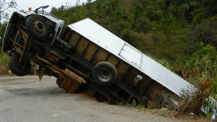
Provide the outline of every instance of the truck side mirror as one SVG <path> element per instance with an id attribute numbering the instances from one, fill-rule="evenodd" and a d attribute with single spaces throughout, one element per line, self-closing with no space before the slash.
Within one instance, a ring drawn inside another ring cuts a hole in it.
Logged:
<path id="1" fill-rule="evenodd" d="M 47 6 L 43 6 L 43 9 L 45 9 L 49 7 L 49 5 L 45 5 Z"/>
<path id="2" fill-rule="evenodd" d="M 44 14 L 44 9 L 48 8 L 50 6 L 48 5 L 44 6 L 42 6 L 36 9 L 35 10 L 36 13 L 38 13 L 38 10 L 41 9 L 42 9 L 42 10 Z"/>

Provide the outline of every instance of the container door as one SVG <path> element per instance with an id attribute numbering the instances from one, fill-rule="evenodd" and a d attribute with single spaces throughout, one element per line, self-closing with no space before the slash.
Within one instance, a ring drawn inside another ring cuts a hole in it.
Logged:
<path id="1" fill-rule="evenodd" d="M 127 60 L 129 64 L 130 63 L 132 65 L 139 67 L 140 67 L 142 58 L 142 53 L 138 51 L 138 50 L 133 47 L 129 46 L 130 45 L 125 44 L 122 49 L 119 55 L 123 58 Z"/>

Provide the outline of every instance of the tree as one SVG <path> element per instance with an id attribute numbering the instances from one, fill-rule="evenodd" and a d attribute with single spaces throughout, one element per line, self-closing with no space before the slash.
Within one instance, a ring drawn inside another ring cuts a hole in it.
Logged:
<path id="1" fill-rule="evenodd" d="M 9 15 L 9 11 L 7 11 L 11 8 L 16 8 L 17 3 L 16 2 L 15 0 L 9 0 L 11 1 L 5 0 L 0 0 L 0 26 L 1 24 L 2 19 L 8 19 Z"/>

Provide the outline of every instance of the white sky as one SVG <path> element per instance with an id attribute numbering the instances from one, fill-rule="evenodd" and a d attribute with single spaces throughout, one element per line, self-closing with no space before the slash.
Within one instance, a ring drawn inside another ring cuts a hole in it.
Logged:
<path id="1" fill-rule="evenodd" d="M 28 10 L 29 7 L 32 7 L 33 10 L 41 6 L 48 5 L 50 6 L 48 10 L 51 10 L 52 7 L 56 7 L 57 8 L 61 6 L 62 5 L 66 5 L 66 3 L 68 3 L 73 6 L 77 4 L 76 3 L 80 2 L 78 3 L 81 4 L 87 1 L 88 0 L 15 0 L 17 3 L 17 9 Z"/>
<path id="2" fill-rule="evenodd" d="M 67 2 L 68 5 L 75 6 L 77 4 L 81 5 L 83 3 L 87 2 L 87 0 L 15 0 L 17 4 L 16 8 L 18 9 L 11 9 L 10 8 L 9 13 L 13 13 L 13 11 L 20 10 L 28 11 L 31 6 L 32 10 L 33 10 L 41 6 L 48 5 L 50 5 L 48 6 L 50 7 L 45 10 L 49 12 L 53 7 L 57 8 L 63 6 L 61 5 L 66 5 Z M 7 0 L 5 1 L 9 1 L 11 0 Z M 91 0 L 94 1 L 96 0 Z M 6 20 L 1 20 L 4 21 Z"/>

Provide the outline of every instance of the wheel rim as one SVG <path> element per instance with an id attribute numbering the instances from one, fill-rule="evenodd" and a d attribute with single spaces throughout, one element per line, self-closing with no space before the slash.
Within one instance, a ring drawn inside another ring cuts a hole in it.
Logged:
<path id="1" fill-rule="evenodd" d="M 34 23 L 34 27 L 37 32 L 41 33 L 45 32 L 45 27 L 44 23 L 43 23 L 40 21 L 35 21 Z"/>
<path id="2" fill-rule="evenodd" d="M 105 68 L 100 68 L 97 72 L 97 77 L 100 81 L 106 83 L 104 82 L 108 82 L 112 79 L 112 75 L 109 69 Z"/>

